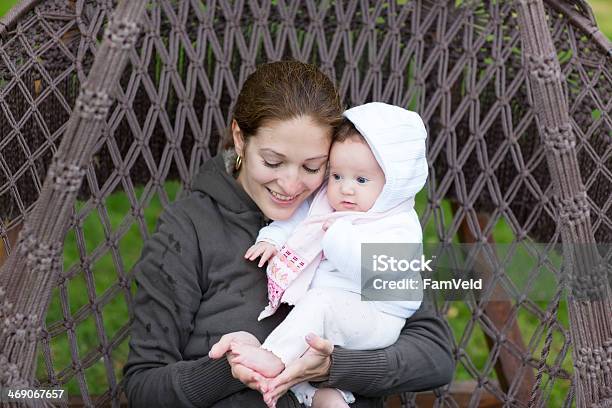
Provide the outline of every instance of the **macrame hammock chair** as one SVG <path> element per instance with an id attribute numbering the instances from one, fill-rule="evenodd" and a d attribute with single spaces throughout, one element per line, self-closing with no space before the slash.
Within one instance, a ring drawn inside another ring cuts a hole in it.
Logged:
<path id="1" fill-rule="evenodd" d="M 0 21 L 0 232 L 4 261 L 0 275 L 0 387 L 60 387 L 76 379 L 84 406 L 120 405 L 122 361 L 115 352 L 127 342 L 132 311 L 132 277 L 122 258 L 120 243 L 133 226 L 144 241 L 150 234 L 143 217 L 154 195 L 167 205 L 166 180 L 180 181 L 180 194 L 186 193 L 201 163 L 218 153 L 240 86 L 258 63 L 289 58 L 314 63 L 336 81 L 346 107 L 378 100 L 418 110 L 428 127 L 430 175 L 422 224 L 433 223 L 439 242 L 493 242 L 492 229 L 501 219 L 509 226 L 515 246 L 541 242 L 563 245 L 563 265 L 569 279 L 560 279 L 553 299 L 544 309 L 527 297 L 528 287 L 511 302 L 464 301 L 473 317 L 453 345 L 454 357 L 473 379 L 473 389 L 461 398 L 452 384 L 435 390 L 430 400 L 441 406 L 477 406 L 489 398 L 507 406 L 550 406 L 550 390 L 561 380 L 569 384 L 563 406 L 612 408 L 612 304 L 608 253 L 574 249 L 571 244 L 612 243 L 612 46 L 597 28 L 591 9 L 583 0 L 447 1 L 442 0 L 374 1 L 321 1 L 81 0 L 23 0 Z M 483 330 L 490 352 L 486 365 L 478 368 L 466 351 L 476 326 Z M 131 208 L 119 226 L 111 226 L 105 200 L 117 191 L 124 191 Z M 92 266 L 104 256 L 112 258 L 114 282 L 106 288 L 97 288 Z M 123 302 L 126 310 L 122 327 L 109 335 L 103 311 L 111 302 Z M 79 350 L 78 325 L 93 319 L 100 344 L 91 350 Z M 86 247 L 83 222 L 94 215 L 105 238 L 94 249 Z M 51 344 L 62 335 L 67 337 L 72 363 L 55 367 Z M 107 388 L 101 395 L 91 395 L 88 368 L 103 364 Z M 62 259 L 66 234 L 75 234 L 80 261 L 65 270 Z M 67 288 L 77 278 L 85 279 L 89 303 L 72 306 Z M 527 345 L 516 320 L 520 311 L 529 311 L 539 324 Z M 558 316 L 563 291 L 568 289 L 569 330 Z M 52 302 L 60 303 L 63 320 L 50 322 L 43 318 Z M 389 401 L 412 407 L 424 400 L 409 392 Z M 502 290 L 503 276 L 484 272 L 493 290 Z M 441 317 L 449 314 L 450 302 L 436 304 Z M 550 356 L 553 340 L 562 346 L 557 356 Z M 571 353 L 572 370 L 563 369 L 562 362 Z M 444 206 L 450 201 L 452 218 L 445 216 Z"/>

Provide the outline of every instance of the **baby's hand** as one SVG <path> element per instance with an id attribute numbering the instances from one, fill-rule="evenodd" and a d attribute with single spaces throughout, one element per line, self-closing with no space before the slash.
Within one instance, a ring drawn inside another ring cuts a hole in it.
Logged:
<path id="1" fill-rule="evenodd" d="M 263 241 L 262 241 L 255 244 L 248 249 L 244 257 L 252 261 L 256 259 L 257 257 L 261 257 L 258 266 L 261 267 L 271 258 L 277 253 L 277 249 L 273 244 Z"/>
<path id="2" fill-rule="evenodd" d="M 332 224 L 334 223 L 335 219 L 329 219 L 324 222 L 322 226 L 323 231 L 327 231 Z"/>

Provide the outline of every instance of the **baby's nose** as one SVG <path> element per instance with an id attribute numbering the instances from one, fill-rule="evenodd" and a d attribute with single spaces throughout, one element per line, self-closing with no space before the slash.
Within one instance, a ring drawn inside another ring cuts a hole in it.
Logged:
<path id="1" fill-rule="evenodd" d="M 351 182 L 344 182 L 341 188 L 341 192 L 346 195 L 350 195 L 354 194 L 354 187 L 353 187 Z"/>

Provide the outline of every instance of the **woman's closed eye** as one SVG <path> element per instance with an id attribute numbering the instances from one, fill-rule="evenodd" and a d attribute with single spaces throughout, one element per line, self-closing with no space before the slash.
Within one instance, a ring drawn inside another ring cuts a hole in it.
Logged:
<path id="1" fill-rule="evenodd" d="M 276 168 L 280 167 L 283 163 L 281 162 L 270 162 L 264 159 L 262 159 L 265 166 L 272 168 Z M 318 173 L 321 169 L 322 166 L 318 168 L 314 168 L 314 169 L 307 166 L 302 166 L 303 168 L 307 173 L 314 174 Z"/>
<path id="2" fill-rule="evenodd" d="M 318 173 L 321 169 L 321 167 L 314 169 L 307 166 L 303 166 L 304 170 L 309 173 L 313 174 Z"/>
<path id="3" fill-rule="evenodd" d="M 267 160 L 263 159 L 262 160 L 264 165 L 271 168 L 275 168 L 279 167 L 282 163 L 283 162 L 268 162 Z"/>

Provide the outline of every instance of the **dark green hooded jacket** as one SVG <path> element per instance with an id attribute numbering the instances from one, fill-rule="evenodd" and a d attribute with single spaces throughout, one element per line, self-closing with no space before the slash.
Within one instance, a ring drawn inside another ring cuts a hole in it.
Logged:
<path id="1" fill-rule="evenodd" d="M 260 228 L 266 224 L 265 218 L 256 205 L 225 169 L 223 158 L 219 155 L 204 164 L 195 179 L 190 196 L 172 203 L 161 215 L 155 232 L 147 241 L 133 272 L 137 285 L 128 361 L 124 369 L 126 393 L 132 407 L 234 407 L 238 408 L 265 407 L 261 395 L 232 377 L 229 365 L 225 359 L 211 360 L 207 355 L 210 348 L 224 334 L 237 331 L 249 331 L 262 342 L 290 310 L 285 305 L 273 316 L 258 322 L 257 317 L 267 303 L 267 286 L 265 270 L 244 259 L 243 255 L 254 242 Z M 320 385 L 353 391 L 358 398 L 353 407 L 382 407 L 381 396 L 402 392 L 430 389 L 450 382 L 454 369 L 448 334 L 441 319 L 435 316 L 430 308 L 425 306 L 408 320 L 396 344 L 382 350 L 356 351 L 335 347 L 328 381 Z M 278 408 L 301 407 L 289 392 L 277 404 Z"/>

